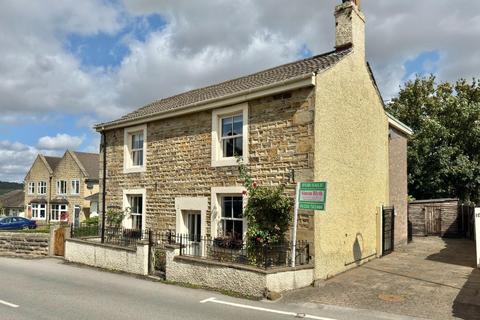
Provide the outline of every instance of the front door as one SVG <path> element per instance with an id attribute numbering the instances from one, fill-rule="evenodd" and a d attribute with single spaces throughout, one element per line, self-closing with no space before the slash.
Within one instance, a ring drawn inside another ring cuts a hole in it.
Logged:
<path id="1" fill-rule="evenodd" d="M 74 226 L 78 227 L 80 224 L 80 206 L 75 206 L 74 209 Z"/>

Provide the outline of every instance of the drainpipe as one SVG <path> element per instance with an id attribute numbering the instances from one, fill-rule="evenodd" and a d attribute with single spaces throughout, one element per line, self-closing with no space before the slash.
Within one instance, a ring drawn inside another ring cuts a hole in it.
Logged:
<path id="1" fill-rule="evenodd" d="M 105 132 L 103 129 L 101 133 L 102 134 L 101 147 L 103 155 L 103 175 L 102 180 L 103 178 L 102 189 L 102 220 L 101 239 L 101 243 L 104 243 L 105 238 L 105 234 L 106 212 L 106 172 L 107 166 L 106 159 L 107 161 L 106 152 L 106 137 Z"/>
<path id="2" fill-rule="evenodd" d="M 50 175 L 49 178 L 49 192 L 47 200 L 47 202 L 45 210 L 46 220 L 49 225 L 50 221 L 50 206 L 52 191 L 52 175 Z"/>

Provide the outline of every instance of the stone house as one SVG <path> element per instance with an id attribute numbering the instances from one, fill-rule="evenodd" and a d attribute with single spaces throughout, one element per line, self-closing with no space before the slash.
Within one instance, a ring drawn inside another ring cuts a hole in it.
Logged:
<path id="1" fill-rule="evenodd" d="M 24 216 L 24 190 L 14 190 L 0 196 L 0 216 Z"/>
<path id="2" fill-rule="evenodd" d="M 78 224 L 89 216 L 90 212 L 90 202 L 84 199 L 88 196 L 98 192 L 98 188 L 99 180 L 98 176 L 99 154 L 66 151 L 62 157 L 50 157 L 39 154 L 32 165 L 24 180 L 25 192 L 25 207 L 27 208 L 26 217 L 43 222 L 66 222 Z"/>
<path id="3" fill-rule="evenodd" d="M 327 278 L 381 254 L 381 206 L 402 205 L 407 200 L 406 179 L 406 144 L 389 141 L 389 130 L 408 136 L 409 128 L 385 113 L 383 101 L 365 57 L 365 18 L 356 1 L 345 1 L 335 9 L 336 27 L 336 43 L 334 51 L 272 68 L 249 75 L 153 102 L 116 120 L 96 125 L 96 130 L 102 134 L 101 174 L 105 174 L 106 180 L 100 179 L 100 209 L 119 208 L 130 211 L 123 223 L 124 227 L 207 235 L 214 237 L 226 234 L 245 234 L 247 226 L 241 214 L 244 196 L 235 155 L 240 155 L 257 183 L 264 186 L 285 185 L 287 194 L 294 198 L 295 182 L 324 181 L 328 182 L 328 200 L 324 211 L 300 211 L 297 239 L 311 241 L 314 245 L 314 279 Z M 389 185 L 393 181 L 400 184 L 399 188 Z M 391 148 L 403 149 L 394 152 Z"/>

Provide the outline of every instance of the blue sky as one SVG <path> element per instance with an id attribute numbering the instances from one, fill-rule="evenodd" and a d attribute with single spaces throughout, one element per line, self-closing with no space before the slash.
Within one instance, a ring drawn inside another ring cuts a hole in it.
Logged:
<path id="1" fill-rule="evenodd" d="M 92 124 L 114 119 L 154 100 L 284 63 L 333 50 L 335 29 L 333 9 L 341 0 L 263 1 L 219 0 L 192 1 L 84 0 L 45 1 L 40 3 L 23 0 L 7 0 L 0 3 L 0 48 L 0 180 L 21 181 L 37 153 L 62 154 L 66 148 L 92 152 L 98 150 L 99 135 L 92 130 Z M 459 0 L 457 9 L 454 13 L 447 2 L 406 0 L 401 2 L 364 3 L 362 8 L 367 18 L 367 54 L 385 100 L 392 98 L 403 83 L 418 74 L 434 73 L 439 79 L 452 80 L 477 76 L 480 65 L 477 53 L 480 48 L 478 41 L 480 4 Z"/>

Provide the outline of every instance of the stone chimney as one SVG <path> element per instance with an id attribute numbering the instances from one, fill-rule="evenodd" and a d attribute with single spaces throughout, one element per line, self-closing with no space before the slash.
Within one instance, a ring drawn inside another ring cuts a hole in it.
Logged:
<path id="1" fill-rule="evenodd" d="M 363 55 L 365 55 L 365 18 L 363 14 L 360 10 L 360 0 L 343 0 L 342 4 L 337 6 L 335 10 L 336 26 L 336 44 L 335 48 L 338 50 L 352 46 L 354 51 Z"/>

